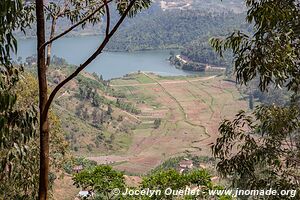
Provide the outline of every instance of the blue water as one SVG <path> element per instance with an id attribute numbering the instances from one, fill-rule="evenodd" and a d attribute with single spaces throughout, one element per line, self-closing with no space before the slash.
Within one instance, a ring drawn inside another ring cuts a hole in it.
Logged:
<path id="1" fill-rule="evenodd" d="M 127 52 L 103 52 L 85 69 L 90 72 L 95 72 L 102 75 L 104 79 L 109 79 L 119 77 L 132 72 L 142 71 L 153 72 L 157 74 L 171 76 L 195 74 L 195 72 L 190 72 L 177 69 L 168 62 L 169 54 L 169 50 L 157 50 L 153 51 Z M 63 38 L 53 43 L 53 52 L 52 54 L 66 59 L 69 63 L 77 65 L 81 64 L 89 57 L 98 46 L 101 41 L 101 38 L 97 36 L 87 36 L 83 37 L 79 37 Z M 19 40 L 18 47 L 18 56 L 22 57 L 23 59 L 36 53 L 36 41 L 33 39 L 27 39 L 25 40 Z"/>

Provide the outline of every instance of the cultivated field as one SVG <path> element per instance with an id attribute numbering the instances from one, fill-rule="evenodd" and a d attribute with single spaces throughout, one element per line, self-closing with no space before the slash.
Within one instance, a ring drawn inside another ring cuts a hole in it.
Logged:
<path id="1" fill-rule="evenodd" d="M 89 158 L 95 160 L 100 164 L 113 164 L 116 169 L 123 170 L 130 173 L 139 174 L 146 173 L 168 158 L 174 156 L 182 155 L 188 153 L 198 155 L 211 156 L 210 146 L 215 140 L 218 135 L 218 126 L 222 119 L 227 118 L 231 118 L 241 109 L 247 109 L 247 102 L 242 97 L 234 83 L 224 80 L 224 77 L 208 76 L 210 77 L 162 77 L 152 74 L 138 73 L 125 78 L 112 80 L 110 84 L 114 89 L 126 93 L 127 100 L 134 103 L 143 112 L 135 117 L 141 121 L 131 135 L 131 143 L 126 153 L 116 155 L 96 156 Z M 153 127 L 155 119 L 161 119 L 161 125 L 157 128 Z"/>

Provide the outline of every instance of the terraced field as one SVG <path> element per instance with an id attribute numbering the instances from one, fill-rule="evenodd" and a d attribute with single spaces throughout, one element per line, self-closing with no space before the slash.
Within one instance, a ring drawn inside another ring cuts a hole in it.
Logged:
<path id="1" fill-rule="evenodd" d="M 218 126 L 222 119 L 227 118 L 232 118 L 237 111 L 241 109 L 247 109 L 247 102 L 242 97 L 234 83 L 227 81 L 222 77 L 211 76 L 207 77 L 161 77 L 153 74 L 139 73 L 120 79 L 112 80 L 110 85 L 115 89 L 126 93 L 128 101 L 134 102 L 138 108 L 142 110 L 141 114 L 136 116 L 140 121 L 140 123 L 133 132 L 129 149 L 125 154 L 119 155 L 96 156 L 90 158 L 102 164 L 113 163 L 116 169 L 123 170 L 132 173 L 139 174 L 148 172 L 167 158 L 180 155 L 187 153 L 198 155 L 211 156 L 210 146 L 215 140 L 218 135 Z M 161 125 L 157 128 L 154 127 L 154 121 L 161 118 Z"/>

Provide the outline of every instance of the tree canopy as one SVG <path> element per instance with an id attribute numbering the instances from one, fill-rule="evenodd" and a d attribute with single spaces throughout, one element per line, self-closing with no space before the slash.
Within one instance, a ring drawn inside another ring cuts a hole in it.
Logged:
<path id="1" fill-rule="evenodd" d="M 254 24 L 254 35 L 249 35 L 237 30 L 225 39 L 215 38 L 211 40 L 212 45 L 221 56 L 226 49 L 231 49 L 234 56 L 234 73 L 239 84 L 247 84 L 257 78 L 259 88 L 263 92 L 272 88 L 278 90 L 285 87 L 289 92 L 289 101 L 281 105 L 268 105 L 262 104 L 256 107 L 251 115 L 241 110 L 233 121 L 224 120 L 219 129 L 221 135 L 213 146 L 213 153 L 220 161 L 217 166 L 219 172 L 226 177 L 231 176 L 234 187 L 250 189 L 262 189 L 275 188 L 279 190 L 288 189 L 294 189 L 299 191 L 299 134 L 300 122 L 298 94 L 299 90 L 299 83 L 300 33 L 300 2 L 296 0 L 281 1 L 277 0 L 246 0 L 248 10 L 247 17 L 248 22 Z M 277 199 L 290 199 L 291 197 L 278 195 L 264 198 Z M 300 198 L 296 195 L 295 199 Z"/>

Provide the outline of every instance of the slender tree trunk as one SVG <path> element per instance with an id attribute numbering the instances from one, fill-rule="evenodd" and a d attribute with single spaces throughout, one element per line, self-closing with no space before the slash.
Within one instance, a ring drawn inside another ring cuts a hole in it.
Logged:
<path id="1" fill-rule="evenodd" d="M 39 200 L 47 200 L 48 196 L 48 184 L 49 162 L 49 126 L 48 117 L 47 113 L 43 114 L 46 103 L 48 99 L 47 92 L 47 83 L 46 72 L 47 70 L 45 60 L 45 47 L 41 47 L 45 42 L 45 28 L 44 9 L 43 4 L 44 4 L 43 0 L 36 0 L 36 7 L 37 29 L 37 47 L 38 55 L 37 60 L 39 88 L 39 99 L 40 121 L 40 165 L 39 188 Z"/>
<path id="2" fill-rule="evenodd" d="M 49 42 L 45 43 L 45 28 L 44 9 L 43 0 L 36 0 L 37 35 L 38 45 L 37 44 L 38 52 L 38 69 L 39 91 L 40 124 L 40 166 L 39 189 L 39 200 L 48 200 L 48 185 L 49 163 L 49 128 L 48 111 L 53 100 L 58 91 L 67 83 L 75 77 L 98 56 L 102 51 L 124 20 L 130 11 L 136 1 L 137 0 L 132 0 L 121 17 L 115 25 L 111 31 L 106 31 L 106 36 L 103 41 L 94 53 L 82 64 L 70 75 L 55 87 L 48 99 L 47 92 L 47 80 L 46 73 L 47 69 L 46 62 L 45 47 L 56 39 L 57 39 L 66 34 L 76 27 L 78 25 L 84 23 L 84 20 L 73 26 L 61 34 L 49 40 Z M 107 21 L 110 22 L 110 15 L 107 16 Z M 87 19 L 93 15 L 89 15 L 86 19 Z M 107 30 L 109 30 L 109 25 L 107 25 Z M 109 0 L 110 2 L 113 0 Z"/>
<path id="3" fill-rule="evenodd" d="M 51 58 L 52 42 L 48 44 L 47 49 L 47 56 L 46 65 L 48 68 L 49 64 L 50 66 Z M 54 38 L 55 34 L 56 23 L 57 19 L 54 17 L 53 16 L 51 28 L 50 39 L 48 40 L 52 40 Z"/>

